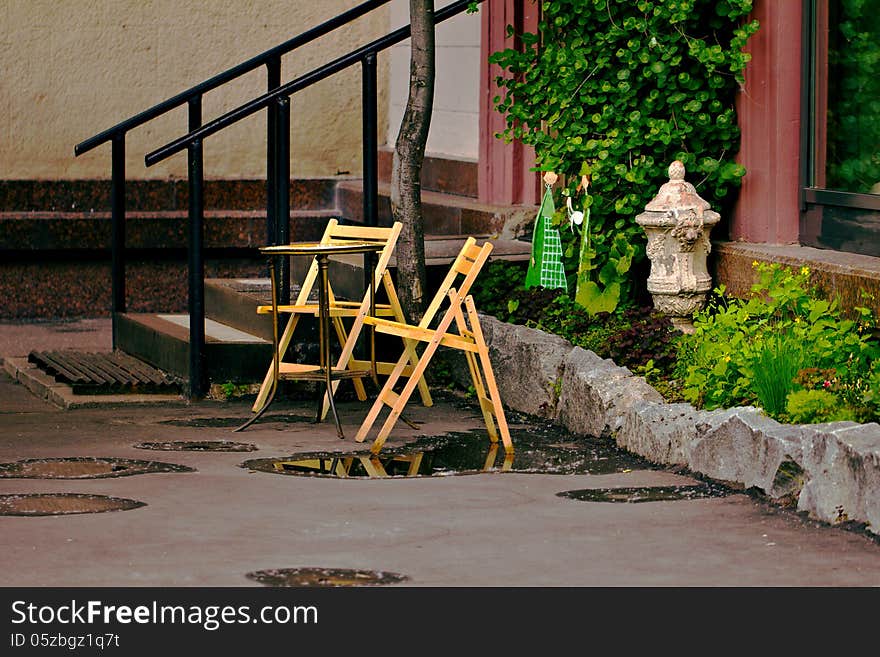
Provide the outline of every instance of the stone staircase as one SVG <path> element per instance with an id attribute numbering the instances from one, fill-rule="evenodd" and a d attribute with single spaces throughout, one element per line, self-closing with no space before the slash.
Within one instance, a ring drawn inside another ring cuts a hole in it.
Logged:
<path id="1" fill-rule="evenodd" d="M 492 258 L 508 260 L 528 260 L 530 243 L 514 238 L 529 231 L 535 208 L 490 206 L 476 200 L 476 163 L 428 156 L 423 174 L 423 207 L 426 235 L 426 260 L 430 280 L 444 273 L 468 235 L 492 239 L 495 245 Z M 211 382 L 254 382 L 262 379 L 271 357 L 272 327 L 268 316 L 255 314 L 255 306 L 269 302 L 270 286 L 259 256 L 237 274 L 207 277 L 205 289 L 207 376 Z M 186 378 L 188 369 L 188 316 L 183 312 L 126 313 L 120 317 L 117 338 L 119 348 L 169 373 Z M 333 194 L 329 194 L 330 181 L 298 181 L 291 195 L 292 213 L 291 240 L 318 240 L 330 216 L 354 223 L 362 223 L 363 185 L 360 179 L 341 178 L 332 181 Z M 364 277 L 361 256 L 338 258 L 331 262 L 330 276 L 335 292 L 342 297 L 359 298 L 362 293 Z M 390 150 L 380 153 L 379 222 L 383 225 L 390 225 Z M 227 240 L 235 244 L 246 242 L 252 250 L 264 243 L 260 230 L 265 231 L 264 215 L 254 217 L 256 226 L 240 230 L 238 235 L 226 233 Z M 300 355 L 313 353 L 316 330 L 307 321 L 302 328 L 302 344 L 297 345 L 296 353 Z M 302 278 L 309 263 L 293 259 L 291 280 L 296 294 L 295 282 Z M 391 270 L 393 276 L 397 264 L 392 259 Z"/>

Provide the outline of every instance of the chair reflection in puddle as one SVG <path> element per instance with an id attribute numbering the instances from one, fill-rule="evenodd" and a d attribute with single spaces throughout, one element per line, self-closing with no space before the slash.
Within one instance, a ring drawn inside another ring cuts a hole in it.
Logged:
<path id="1" fill-rule="evenodd" d="M 497 443 L 500 437 L 506 452 L 513 453 L 513 446 L 486 345 L 473 299 L 468 293 L 493 248 L 490 241 L 478 247 L 474 238 L 469 236 L 418 325 L 410 325 L 404 322 L 371 317 L 365 318 L 365 323 L 374 327 L 377 332 L 398 336 L 407 341 L 417 341 L 427 343 L 412 372 L 406 372 L 412 356 L 407 351 L 401 356 L 363 422 L 355 438 L 360 443 L 366 439 L 384 408 L 388 406 L 391 410 L 370 447 L 373 454 L 379 453 L 438 348 L 444 346 L 464 353 L 491 443 Z M 406 380 L 400 393 L 393 390 L 402 378 Z M 435 328 L 430 328 L 435 319 L 438 320 Z M 456 332 L 451 331 L 454 322 Z"/>
<path id="2" fill-rule="evenodd" d="M 490 444 L 481 469 L 474 469 L 466 467 L 459 470 L 433 467 L 432 451 L 417 451 L 413 452 L 376 454 L 309 457 L 301 459 L 292 459 L 274 462 L 275 471 L 308 475 L 331 476 L 342 478 L 369 478 L 412 477 L 438 475 L 442 476 L 472 472 L 511 471 L 514 459 L 514 453 L 505 451 L 500 464 L 496 467 L 496 462 L 499 452 L 499 444 L 495 442 Z"/>

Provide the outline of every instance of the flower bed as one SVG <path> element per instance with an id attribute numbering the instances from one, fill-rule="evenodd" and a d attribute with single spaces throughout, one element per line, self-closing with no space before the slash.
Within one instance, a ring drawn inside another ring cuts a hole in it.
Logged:
<path id="1" fill-rule="evenodd" d="M 848 317 L 809 286 L 809 269 L 794 271 L 777 264 L 754 264 L 759 276 L 748 299 L 727 298 L 722 287 L 716 290 L 706 309 L 695 318 L 695 334 L 687 335 L 674 331 L 668 319 L 644 306 L 591 316 L 560 290 L 524 289 L 521 284 L 521 269 L 511 263 L 495 263 L 477 294 L 477 307 L 501 320 L 544 330 L 611 360 L 646 378 L 670 403 L 686 401 L 703 410 L 754 405 L 779 422 L 812 423 L 846 420 L 869 423 L 880 419 L 880 345 L 872 312 L 866 308 L 856 308 Z"/>

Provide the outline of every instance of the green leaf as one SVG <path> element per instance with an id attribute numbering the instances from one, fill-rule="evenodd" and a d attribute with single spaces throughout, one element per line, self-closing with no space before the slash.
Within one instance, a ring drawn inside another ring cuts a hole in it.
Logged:
<path id="1" fill-rule="evenodd" d="M 580 286 L 578 286 L 575 299 L 576 303 L 586 309 L 589 314 L 594 315 L 601 312 L 613 312 L 619 302 L 620 294 L 620 286 L 616 283 L 611 284 L 602 291 L 595 282 L 590 281 Z"/>
<path id="2" fill-rule="evenodd" d="M 599 282 L 606 286 L 613 281 L 617 280 L 617 269 L 615 261 L 609 259 L 600 270 L 598 276 Z"/>

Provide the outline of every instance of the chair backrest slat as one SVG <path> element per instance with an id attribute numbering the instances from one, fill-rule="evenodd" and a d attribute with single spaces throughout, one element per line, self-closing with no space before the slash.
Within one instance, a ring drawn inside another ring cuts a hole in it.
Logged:
<path id="1" fill-rule="evenodd" d="M 487 241 L 479 249 L 475 258 L 467 267 L 467 271 L 464 278 L 458 288 L 459 298 L 463 300 L 468 294 L 472 285 L 486 262 L 493 248 L 492 243 Z"/>
<path id="2" fill-rule="evenodd" d="M 454 263 L 456 271 L 461 274 L 466 275 L 469 273 L 474 263 L 481 255 L 483 251 L 483 247 L 478 246 L 475 244 L 467 244 L 461 249 L 460 256 Z"/>
<path id="3" fill-rule="evenodd" d="M 349 239 L 355 239 L 367 241 L 387 241 L 394 231 L 393 227 L 391 228 L 337 225 L 332 230 L 332 238 Z"/>
<path id="4" fill-rule="evenodd" d="M 354 241 L 382 243 L 385 247 L 379 254 L 375 271 L 375 286 L 377 290 L 381 283 L 402 228 L 402 222 L 396 222 L 390 227 L 372 227 L 341 225 L 336 218 L 329 220 L 320 241 L 321 244 L 344 243 Z M 317 260 L 313 260 L 304 279 L 296 301 L 296 305 L 306 305 L 316 280 L 318 271 Z M 335 298 L 331 289 L 331 300 Z"/>
<path id="5" fill-rule="evenodd" d="M 473 237 L 469 237 L 457 256 L 427 309 L 419 325 L 423 328 L 428 328 L 451 291 L 460 274 L 464 276 L 455 292 L 461 300 L 468 294 L 469 290 L 493 249 L 493 245 L 487 241 L 481 246 L 476 246 L 476 241 Z"/>
<path id="6" fill-rule="evenodd" d="M 471 260 L 475 260 L 482 254 L 483 248 L 475 244 L 466 247 L 463 251 L 466 258 Z"/>
<path id="7" fill-rule="evenodd" d="M 419 324 L 420 328 L 427 328 L 433 320 L 455 281 L 459 272 L 457 270 L 462 260 L 465 249 L 475 243 L 475 238 L 469 237 L 466 241 L 464 246 L 456 258 L 446 276 L 440 285 L 434 297 L 425 312 Z"/>
<path id="8" fill-rule="evenodd" d="M 455 265 L 455 271 L 463 275 L 467 275 L 471 270 L 475 262 L 466 258 L 461 258 L 459 262 L 458 260 Z"/>

